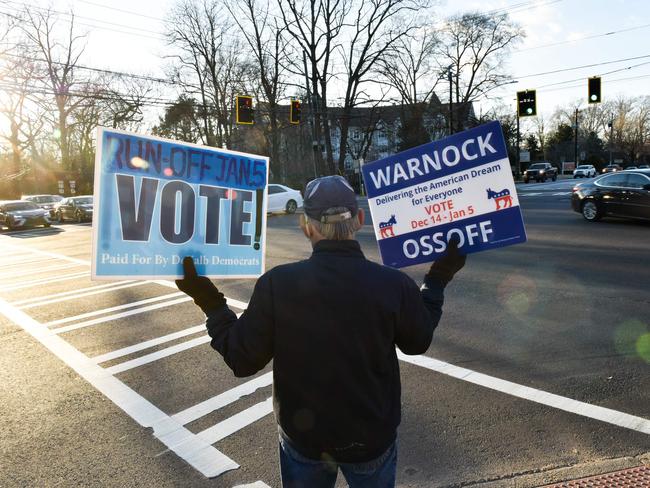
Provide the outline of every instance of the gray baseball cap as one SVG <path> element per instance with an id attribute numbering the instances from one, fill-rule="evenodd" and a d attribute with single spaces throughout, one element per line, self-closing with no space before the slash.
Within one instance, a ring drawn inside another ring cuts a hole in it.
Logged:
<path id="1" fill-rule="evenodd" d="M 305 213 L 308 217 L 323 223 L 331 223 L 343 221 L 356 216 L 358 209 L 357 199 L 353 189 L 344 177 L 336 175 L 318 178 L 311 181 L 306 185 L 303 208 Z M 348 212 L 330 213 L 328 210 L 336 207 L 343 207 L 348 209 Z"/>

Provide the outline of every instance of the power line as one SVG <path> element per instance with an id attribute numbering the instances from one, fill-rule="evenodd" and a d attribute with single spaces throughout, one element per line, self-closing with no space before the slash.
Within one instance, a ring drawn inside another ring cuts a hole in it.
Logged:
<path id="1" fill-rule="evenodd" d="M 0 0 L 0 3 L 4 4 L 7 8 L 16 8 L 15 6 L 32 9 L 41 12 L 49 12 L 66 17 L 62 20 L 69 23 L 74 19 L 84 19 L 96 22 L 120 27 L 123 29 L 131 29 L 138 32 L 127 31 L 95 24 L 90 24 L 86 22 L 75 22 L 76 24 L 88 27 L 140 37 L 164 41 L 166 40 L 161 33 L 137 27 L 110 22 L 90 17 L 80 16 L 73 14 L 52 9 L 34 6 L 23 3 L 10 0 Z M 17 18 L 9 12 L 2 11 L 1 13 Z M 156 35 L 146 35 L 146 31 Z M 25 19 L 18 19 L 23 21 Z"/>
<path id="2" fill-rule="evenodd" d="M 650 64 L 650 60 L 649 62 L 640 63 L 636 65 L 626 67 L 614 70 L 600 74 L 599 76 L 604 76 L 615 73 L 625 71 L 636 68 L 642 66 Z M 584 82 L 584 78 L 580 78 L 576 79 L 570 80 L 554 83 L 538 86 L 538 88 L 545 88 L 551 86 L 555 86 L 580 81 Z"/>
<path id="3" fill-rule="evenodd" d="M 520 49 L 512 51 L 513 53 L 517 53 L 529 51 L 548 47 L 552 47 L 576 42 L 614 35 L 650 27 L 650 24 L 645 24 L 639 26 L 598 34 L 583 37 L 575 39 L 540 45 L 528 48 Z"/>
<path id="4" fill-rule="evenodd" d="M 587 68 L 606 65 L 635 60 L 649 58 L 650 55 L 644 55 L 628 58 L 624 58 L 616 60 L 609 61 L 574 67 L 568 68 L 564 68 L 551 71 L 538 73 L 516 77 L 515 79 L 519 80 L 525 78 L 548 75 L 553 74 Z"/>
<path id="5" fill-rule="evenodd" d="M 150 19 L 159 21 L 164 23 L 164 19 L 143 14 L 128 10 L 118 8 L 109 6 L 86 0 L 77 0 L 78 2 L 103 8 L 120 12 L 125 13 L 132 15 Z"/>

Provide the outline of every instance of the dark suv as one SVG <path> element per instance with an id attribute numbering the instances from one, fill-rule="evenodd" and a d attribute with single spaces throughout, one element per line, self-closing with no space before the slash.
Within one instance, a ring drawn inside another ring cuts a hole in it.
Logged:
<path id="1" fill-rule="evenodd" d="M 548 178 L 552 179 L 552 181 L 556 181 L 558 173 L 557 169 L 549 163 L 545 162 L 537 162 L 530 165 L 528 169 L 524 173 L 524 182 L 527 183 L 533 179 L 538 182 L 545 182 Z"/>

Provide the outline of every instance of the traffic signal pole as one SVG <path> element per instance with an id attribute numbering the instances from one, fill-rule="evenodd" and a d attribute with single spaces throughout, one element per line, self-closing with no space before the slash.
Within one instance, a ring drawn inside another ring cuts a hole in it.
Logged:
<path id="1" fill-rule="evenodd" d="M 575 168 L 577 168 L 578 164 L 578 115 L 579 111 L 576 107 L 575 114 L 575 122 L 574 127 L 575 125 L 574 144 L 574 154 Z"/>
<path id="2" fill-rule="evenodd" d="M 453 128 L 453 96 L 452 73 L 452 64 L 448 68 L 449 93 L 449 135 L 452 135 L 454 131 Z"/>
<path id="3" fill-rule="evenodd" d="M 517 167 L 518 177 L 521 177 L 522 171 L 521 172 L 520 150 L 520 123 L 519 114 L 517 110 L 516 117 L 517 122 L 516 127 L 517 127 L 516 134 L 516 155 Z"/>

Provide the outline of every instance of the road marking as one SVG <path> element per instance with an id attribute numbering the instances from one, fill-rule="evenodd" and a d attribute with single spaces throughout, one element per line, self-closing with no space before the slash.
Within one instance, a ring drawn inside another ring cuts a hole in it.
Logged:
<path id="1" fill-rule="evenodd" d="M 45 285 L 58 282 L 81 278 L 85 276 L 89 276 L 88 271 L 83 271 L 85 272 L 81 272 L 65 275 L 59 276 L 55 278 L 49 278 L 34 280 L 26 281 L 15 283 L 5 286 L 0 287 L 0 292 L 13 291 L 38 285 Z"/>
<path id="2" fill-rule="evenodd" d="M 408 356 L 398 351 L 398 358 L 403 361 L 465 381 L 513 396 L 586 417 L 602 421 L 614 425 L 650 435 L 650 420 L 610 409 L 590 404 L 522 385 L 457 366 L 426 356 Z"/>
<path id="3" fill-rule="evenodd" d="M 204 336 L 198 337 L 182 343 L 174 345 L 158 351 L 127 361 L 126 361 L 105 369 L 111 374 L 118 374 L 129 370 L 158 360 L 172 355 L 195 347 L 207 343 L 211 341 L 211 337 L 207 334 Z"/>
<path id="4" fill-rule="evenodd" d="M 542 195 L 542 193 L 540 192 L 533 192 L 529 193 L 518 193 L 518 197 L 522 197 L 535 196 Z"/>
<path id="5" fill-rule="evenodd" d="M 206 330 L 205 324 L 201 324 L 196 326 L 191 327 L 184 330 L 159 337 L 126 347 L 93 357 L 92 360 L 98 364 L 134 353 L 180 338 Z"/>
<path id="6" fill-rule="evenodd" d="M 71 257 L 63 254 L 59 254 L 31 248 L 30 251 L 33 254 L 57 259 L 61 259 L 82 264 L 90 265 L 90 261 Z M 23 247 L 7 243 L 3 243 L 3 247 L 15 250 L 24 250 L 24 245 Z"/>
<path id="7" fill-rule="evenodd" d="M 11 269 L 19 267 L 23 267 L 27 265 L 50 262 L 52 258 L 46 257 L 36 256 L 36 257 L 32 254 L 23 256 L 28 259 L 17 260 L 15 259 L 8 259 L 3 261 L 0 265 L 4 269 Z"/>
<path id="8" fill-rule="evenodd" d="M 55 320 L 45 323 L 44 325 L 49 327 L 62 324 L 100 315 L 104 315 L 111 312 L 132 308 L 139 307 L 146 304 L 153 303 L 181 296 L 185 296 L 183 292 L 176 292 L 170 294 L 152 297 L 150 298 L 102 309 L 92 311 L 74 316 L 71 316 Z"/>
<path id="9" fill-rule="evenodd" d="M 249 484 L 241 485 L 237 485 L 232 488 L 270 488 L 270 486 L 261 481 L 256 481 L 256 482 Z"/>
<path id="10" fill-rule="evenodd" d="M 263 375 L 235 387 L 229 390 L 175 414 L 171 416 L 182 425 L 185 425 L 228 405 L 238 400 L 242 397 L 252 394 L 258 389 L 272 385 L 273 377 L 271 371 Z"/>
<path id="11" fill-rule="evenodd" d="M 190 301 L 190 297 L 185 296 L 177 299 L 157 304 L 147 306 L 121 313 L 95 319 L 50 330 L 57 334 L 64 333 L 69 331 L 103 323 L 142 313 L 170 306 L 185 302 Z"/>
<path id="12" fill-rule="evenodd" d="M 155 361 L 209 342 L 211 340 L 210 335 L 206 335 L 172 346 L 166 348 L 107 368 L 107 370 L 113 374 L 117 374 Z M 159 344 L 172 340 L 178 337 L 182 337 L 188 335 L 188 330 L 194 330 L 194 332 L 199 332 L 195 329 L 205 330 L 205 324 L 188 329 L 147 341 L 124 349 L 134 349 L 136 346 L 140 351 L 143 344 L 155 342 Z M 177 336 L 170 339 L 168 338 L 171 336 Z M 115 351 L 108 354 L 115 354 Z M 165 339 L 163 342 L 161 339 Z"/>
<path id="13" fill-rule="evenodd" d="M 20 270 L 14 270 L 8 273 L 4 273 L 0 275 L 0 279 L 4 280 L 23 276 L 27 276 L 46 273 L 57 270 L 72 268 L 76 267 L 83 266 L 83 265 L 76 263 L 65 263 L 47 267 L 40 267 L 31 269 L 26 273 L 24 269 Z"/>
<path id="14" fill-rule="evenodd" d="M 94 286 L 68 292 L 64 292 L 51 295 L 12 302 L 13 305 L 20 305 L 19 308 L 23 310 L 36 307 L 47 305 L 54 303 L 81 298 L 98 294 L 111 292 L 132 287 L 140 286 L 149 283 L 144 281 L 142 282 L 122 281 L 106 285 Z"/>
<path id="15" fill-rule="evenodd" d="M 572 193 L 570 192 L 556 192 L 558 193 L 553 193 L 553 196 L 564 196 L 569 195 Z"/>
<path id="16" fill-rule="evenodd" d="M 19 326 L 42 344 L 67 365 L 143 427 L 151 427 L 156 438 L 206 477 L 216 477 L 230 470 L 236 469 L 240 466 L 221 452 L 181 425 L 150 402 L 96 364 L 89 358 L 38 322 L 0 298 L 0 313 Z"/>
<path id="17" fill-rule="evenodd" d="M 197 434 L 198 437 L 209 444 L 213 444 L 229 436 L 260 419 L 273 412 L 273 407 L 272 396 L 265 401 L 254 405 L 240 412 Z"/>

